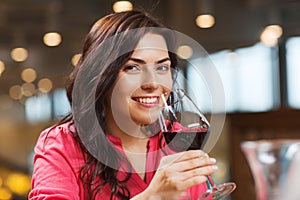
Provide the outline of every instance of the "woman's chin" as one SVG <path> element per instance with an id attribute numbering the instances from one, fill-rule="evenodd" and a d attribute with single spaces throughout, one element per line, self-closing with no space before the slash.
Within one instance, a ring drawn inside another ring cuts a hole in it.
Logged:
<path id="1" fill-rule="evenodd" d="M 157 121 L 157 120 L 159 116 L 159 114 L 153 114 L 149 115 L 150 114 L 146 115 L 145 115 L 141 117 L 142 116 L 136 117 L 132 117 L 133 121 L 137 124 L 144 126 L 150 125 Z"/>
<path id="2" fill-rule="evenodd" d="M 145 119 L 143 120 L 141 120 L 135 121 L 136 124 L 140 126 L 145 127 L 150 125 L 154 123 L 156 120 L 151 120 L 147 119 L 149 120 Z"/>

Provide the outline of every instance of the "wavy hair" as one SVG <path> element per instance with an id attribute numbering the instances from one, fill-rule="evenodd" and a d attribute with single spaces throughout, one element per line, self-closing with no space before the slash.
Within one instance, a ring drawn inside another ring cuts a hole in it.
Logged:
<path id="1" fill-rule="evenodd" d="M 70 122 L 70 125 L 75 125 L 75 129 L 72 133 L 79 145 L 85 159 L 85 163 L 82 167 L 80 173 L 80 178 L 84 186 L 86 199 L 95 199 L 97 193 L 105 186 L 109 186 L 112 192 L 111 193 L 110 199 L 120 199 L 125 200 L 130 199 L 130 194 L 129 190 L 125 185 L 126 181 L 130 178 L 131 173 L 121 181 L 117 177 L 119 162 L 125 162 L 130 166 L 128 161 L 113 147 L 105 136 L 106 112 L 106 101 L 108 100 L 109 92 L 112 88 L 118 75 L 120 69 L 128 60 L 133 52 L 133 50 L 123 54 L 124 48 L 134 49 L 140 39 L 148 32 L 152 32 L 162 35 L 166 40 L 171 61 L 171 67 L 175 70 L 177 63 L 176 55 L 169 49 L 172 49 L 173 39 L 160 22 L 143 11 L 134 10 L 107 15 L 96 22 L 87 36 L 84 43 L 82 55 L 77 65 L 69 76 L 66 88 L 68 98 L 71 105 L 72 111 L 59 122 L 59 124 Z M 78 113 L 83 114 L 96 111 L 97 121 L 104 131 L 99 135 L 99 130 L 94 125 L 75 117 L 74 110 Z M 80 83 L 90 83 L 94 81 L 96 85 L 94 92 L 85 91 L 80 100 L 74 100 L 73 94 L 75 89 L 79 91 L 86 90 L 87 85 Z M 94 150 L 98 150 L 101 161 L 93 155 L 86 148 L 86 144 Z M 130 36 L 129 30 L 136 30 L 134 37 Z M 101 69 L 98 74 L 93 73 L 93 70 L 100 67 Z M 84 140 L 78 133 L 84 133 Z M 90 76 L 82 76 L 83 73 L 88 73 Z M 104 44 L 109 39 L 109 45 Z M 89 99 L 95 102 L 90 104 Z M 159 32 L 157 28 L 161 28 Z"/>

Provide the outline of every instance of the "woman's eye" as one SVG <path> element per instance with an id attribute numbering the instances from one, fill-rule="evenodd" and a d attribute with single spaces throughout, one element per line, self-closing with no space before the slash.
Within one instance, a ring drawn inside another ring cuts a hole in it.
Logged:
<path id="1" fill-rule="evenodd" d="M 157 70 L 160 71 L 169 71 L 170 67 L 171 66 L 165 65 L 161 65 L 157 67 Z"/>
<path id="2" fill-rule="evenodd" d="M 124 67 L 124 71 L 127 71 L 125 72 L 130 71 L 139 71 L 140 70 L 138 66 L 134 65 L 129 65 Z"/>

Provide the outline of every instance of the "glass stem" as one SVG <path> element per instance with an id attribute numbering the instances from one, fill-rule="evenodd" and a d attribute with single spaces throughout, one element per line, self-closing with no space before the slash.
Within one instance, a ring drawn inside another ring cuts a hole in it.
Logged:
<path id="1" fill-rule="evenodd" d="M 206 176 L 207 179 L 206 184 L 207 188 L 210 189 L 214 187 L 214 185 L 213 181 L 210 176 Z"/>

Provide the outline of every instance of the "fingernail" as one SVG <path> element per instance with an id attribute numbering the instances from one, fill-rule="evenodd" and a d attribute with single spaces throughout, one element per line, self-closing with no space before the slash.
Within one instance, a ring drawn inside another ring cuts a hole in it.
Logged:
<path id="1" fill-rule="evenodd" d="M 218 166 L 217 165 L 213 165 L 212 168 L 212 169 L 217 170 L 218 168 Z"/>
<path id="2" fill-rule="evenodd" d="M 216 163 L 216 159 L 214 158 L 210 158 L 210 160 L 212 163 Z"/>

